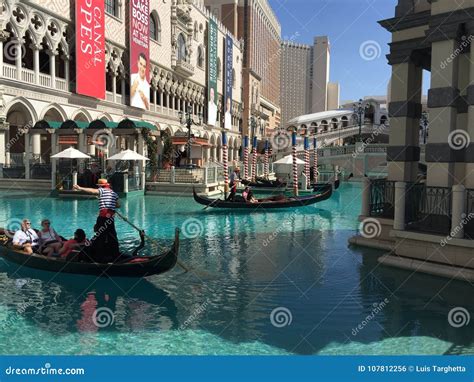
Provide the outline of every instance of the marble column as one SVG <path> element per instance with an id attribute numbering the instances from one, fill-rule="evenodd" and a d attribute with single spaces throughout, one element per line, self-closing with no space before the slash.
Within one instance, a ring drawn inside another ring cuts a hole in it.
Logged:
<path id="1" fill-rule="evenodd" d="M 58 135 L 54 129 L 48 129 L 49 134 L 50 132 L 51 142 L 51 155 L 58 153 Z M 51 189 L 54 190 L 56 189 L 56 185 L 57 159 L 51 159 Z"/>
<path id="2" fill-rule="evenodd" d="M 25 174 L 25 179 L 30 179 L 30 171 L 31 151 L 31 136 L 30 132 L 26 132 L 24 135 L 25 154 L 24 158 Z"/>
<path id="3" fill-rule="evenodd" d="M 418 137 L 419 129 L 419 119 L 421 115 L 422 108 L 421 104 L 422 82 L 422 68 L 411 61 L 406 62 L 392 63 L 392 70 L 391 101 L 389 105 L 390 121 L 391 126 L 390 133 L 390 144 L 387 149 L 388 175 L 388 180 L 412 182 L 416 180 L 418 172 L 418 165 L 420 154 L 419 141 Z"/>
<path id="4" fill-rule="evenodd" d="M 40 60 L 39 55 L 41 47 L 40 45 L 35 44 L 31 44 L 30 47 L 33 51 L 33 62 L 34 78 L 35 84 L 39 84 L 40 66 Z"/>
<path id="5" fill-rule="evenodd" d="M 474 176 L 467 176 L 470 174 L 474 174 L 474 44 L 471 42 L 470 52 L 468 54 L 468 60 L 467 65 L 469 69 L 466 74 L 468 78 L 469 85 L 467 88 L 467 93 L 466 97 L 468 106 L 467 127 L 468 136 L 470 137 L 470 143 L 466 151 L 465 162 L 466 160 L 465 171 L 465 184 L 467 189 L 474 189 Z M 469 36 L 474 36 L 474 21 L 465 24 Z"/>
<path id="6" fill-rule="evenodd" d="M 17 73 L 16 71 L 16 78 L 21 81 L 22 67 L 22 53 L 24 48 L 23 47 L 23 40 L 22 38 L 18 39 L 13 40 L 17 46 L 16 47 L 15 54 L 16 52 L 15 61 Z"/>
<path id="7" fill-rule="evenodd" d="M 6 156 L 6 152 L 7 152 L 6 148 L 7 136 L 9 128 L 9 127 L 8 123 L 0 123 L 0 165 L 4 165 L 7 163 Z"/>
<path id="8" fill-rule="evenodd" d="M 428 93 L 428 104 L 430 120 L 429 127 L 429 140 L 426 146 L 427 178 L 427 185 L 434 186 L 451 187 L 456 179 L 455 171 L 464 170 L 464 161 L 457 157 L 464 148 L 453 150 L 453 144 L 456 138 L 450 133 L 457 129 L 457 122 L 458 116 L 457 105 L 460 92 L 458 86 L 459 56 L 455 52 L 459 45 L 455 38 L 446 40 L 446 36 L 439 36 L 444 40 L 432 42 L 431 67 L 431 88 Z M 447 61 L 446 57 L 455 57 L 451 60 Z"/>
<path id="9" fill-rule="evenodd" d="M 55 89 L 56 87 L 56 57 L 57 53 L 54 51 L 50 50 L 48 52 L 50 64 L 51 87 L 51 88 Z"/>
<path id="10" fill-rule="evenodd" d="M 113 102 L 116 103 L 117 101 L 117 92 L 116 79 L 116 75 L 114 71 L 112 74 L 112 86 Z"/>

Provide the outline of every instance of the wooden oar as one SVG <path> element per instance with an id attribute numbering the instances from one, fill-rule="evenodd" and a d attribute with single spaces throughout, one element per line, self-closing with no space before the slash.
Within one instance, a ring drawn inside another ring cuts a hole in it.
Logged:
<path id="1" fill-rule="evenodd" d="M 117 211 L 115 211 L 116 214 L 131 226 L 139 232 L 144 232 L 143 230 L 138 227 L 119 212 Z M 187 266 L 178 259 L 177 258 L 177 263 L 184 271 L 189 272 L 190 270 Z M 146 235 L 144 235 L 147 240 L 157 243 L 157 240 L 154 239 L 145 234 Z"/>
<path id="2" fill-rule="evenodd" d="M 203 210 L 205 210 L 210 207 L 215 203 L 221 199 L 216 199 L 208 205 L 203 208 Z"/>

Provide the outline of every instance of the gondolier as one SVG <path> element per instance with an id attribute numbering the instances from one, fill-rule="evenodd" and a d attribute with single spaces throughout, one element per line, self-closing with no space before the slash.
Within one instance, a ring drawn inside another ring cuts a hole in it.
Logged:
<path id="1" fill-rule="evenodd" d="M 81 191 L 98 196 L 99 202 L 99 214 L 94 229 L 95 235 L 90 241 L 94 259 L 99 262 L 115 262 L 120 256 L 119 245 L 116 231 L 114 218 L 116 208 L 120 208 L 119 196 L 111 189 L 109 184 L 106 179 L 99 179 L 97 185 L 98 189 L 81 187 L 77 185 L 73 186 L 75 190 Z"/>
<path id="2" fill-rule="evenodd" d="M 240 168 L 236 167 L 230 176 L 230 193 L 227 199 L 229 201 L 234 201 L 237 189 L 238 184 L 240 181 Z"/>

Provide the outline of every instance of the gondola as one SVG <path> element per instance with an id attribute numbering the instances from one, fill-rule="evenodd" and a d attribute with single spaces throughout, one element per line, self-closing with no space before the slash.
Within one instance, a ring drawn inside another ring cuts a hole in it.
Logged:
<path id="1" fill-rule="evenodd" d="M 257 178 L 255 182 L 248 180 L 241 180 L 241 182 L 244 186 L 248 186 L 254 188 L 258 190 L 260 189 L 271 190 L 284 190 L 287 188 L 287 184 L 276 180 L 270 180 L 262 178 Z M 313 192 L 324 192 L 328 187 L 333 186 L 335 191 L 339 188 L 340 184 L 340 179 L 335 179 L 334 184 L 328 183 L 320 183 L 313 186 Z"/>
<path id="2" fill-rule="evenodd" d="M 53 258 L 37 254 L 28 255 L 21 251 L 14 249 L 11 244 L 12 233 L 0 228 L 0 256 L 5 259 L 21 266 L 58 273 L 64 273 L 86 275 L 92 275 L 102 277 L 131 277 L 140 278 L 164 273 L 172 269 L 176 264 L 178 259 L 179 245 L 179 230 L 176 229 L 173 247 L 161 254 L 154 256 L 136 256 L 137 252 L 144 246 L 144 234 L 141 235 L 141 242 L 138 248 L 135 249 L 133 256 L 123 256 L 122 259 L 114 263 L 98 263 L 82 261 L 77 260 L 78 256 L 70 256 L 66 259 Z"/>
<path id="3" fill-rule="evenodd" d="M 213 199 L 197 194 L 194 188 L 193 191 L 194 200 L 198 203 L 209 207 L 218 208 L 241 209 L 263 210 L 270 209 L 279 209 L 295 207 L 302 207 L 310 205 L 329 199 L 332 194 L 332 187 L 328 187 L 325 192 L 318 194 L 313 194 L 308 196 L 292 197 L 277 196 L 265 199 L 259 199 L 259 202 L 253 203 L 243 201 L 229 201 L 218 199 Z"/>

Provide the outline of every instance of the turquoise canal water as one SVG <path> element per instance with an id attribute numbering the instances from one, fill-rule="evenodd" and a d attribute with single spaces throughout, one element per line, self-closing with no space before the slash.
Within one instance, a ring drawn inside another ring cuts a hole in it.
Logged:
<path id="1" fill-rule="evenodd" d="M 204 210 L 189 197 L 156 196 L 134 197 L 123 201 L 123 211 L 130 219 L 164 244 L 170 244 L 175 226 L 183 229 L 180 259 L 194 269 L 196 273 L 185 273 L 178 268 L 167 274 L 142 280 L 97 280 L 91 277 L 60 275 L 18 268 L 15 264 L 0 261 L 0 354 L 425 354 L 472 354 L 474 339 L 472 324 L 457 329 L 448 323 L 450 309 L 462 307 L 474 315 L 473 288 L 468 284 L 380 266 L 377 261 L 382 252 L 348 246 L 347 241 L 358 229 L 357 216 L 360 210 L 360 187 L 344 184 L 330 200 L 303 209 L 265 213 Z M 32 193 L 1 192 L 0 197 L 0 224 L 4 226 L 26 216 L 37 226 L 43 217 L 49 217 L 57 231 L 67 237 L 78 227 L 83 227 L 90 235 L 97 206 L 96 200 L 59 200 Z M 137 241 L 137 234 L 125 223 L 118 221 L 117 228 L 123 241 L 123 250 L 130 250 Z"/>

